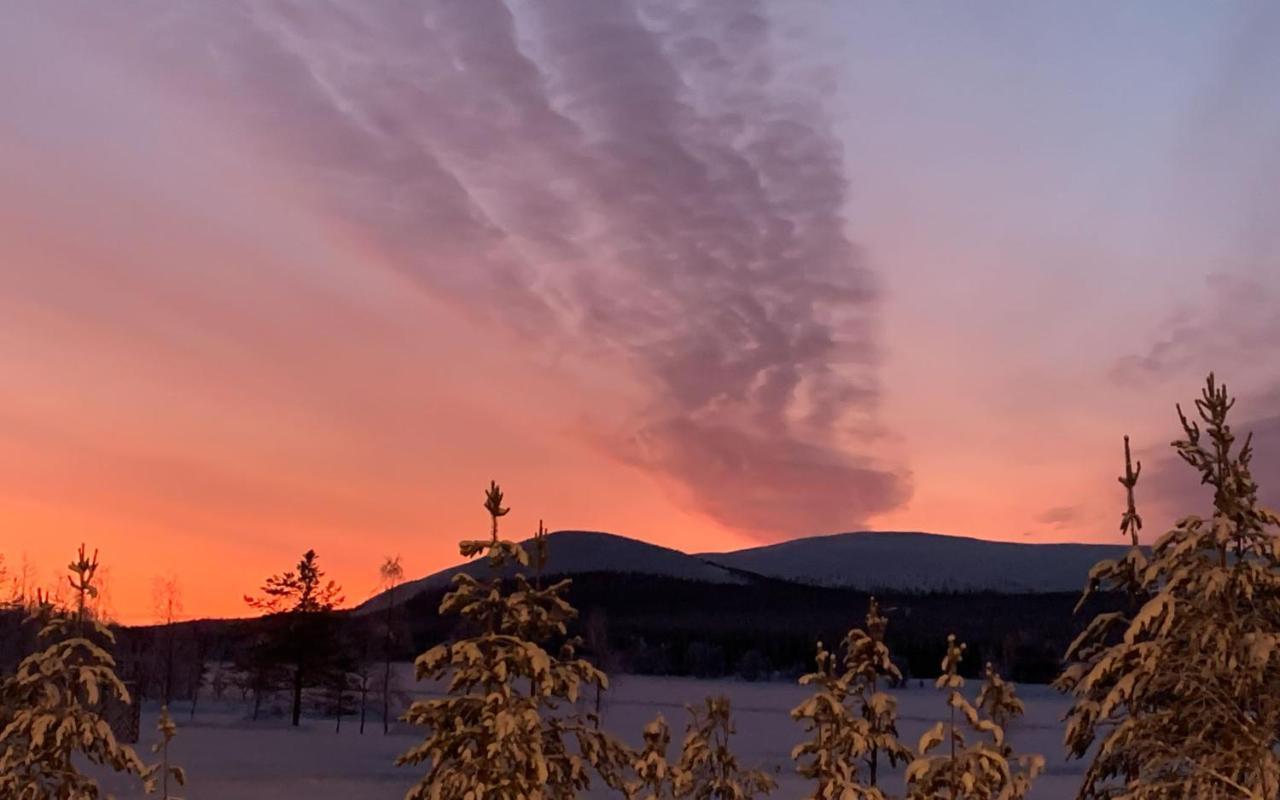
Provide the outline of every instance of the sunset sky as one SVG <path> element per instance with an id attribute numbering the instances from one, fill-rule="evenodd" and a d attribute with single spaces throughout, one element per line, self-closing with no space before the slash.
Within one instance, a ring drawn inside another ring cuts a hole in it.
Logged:
<path id="1" fill-rule="evenodd" d="M 155 576 L 179 579 L 188 615 L 247 614 L 242 596 L 312 546 L 354 603 L 372 592 L 382 556 L 400 553 L 411 577 L 454 563 L 458 538 L 484 532 L 483 488 L 495 477 L 513 506 L 506 532 L 521 539 L 536 527 L 606 530 L 691 551 L 721 550 L 849 529 L 921 530 L 1015 541 L 1119 541 L 1121 435 L 1129 433 L 1146 466 L 1137 495 L 1153 529 L 1200 507 L 1166 444 L 1178 433 L 1174 402 L 1189 404 L 1210 367 L 1240 396 L 1236 422 L 1257 432 L 1259 482 L 1280 500 L 1280 5 L 1272 3 L 903 3 L 599 2 L 251 3 L 142 0 L 123 4 L 13 3 L 0 27 L 0 543 L 11 576 L 25 562 L 38 583 L 49 583 L 83 540 L 102 551 L 113 612 L 128 622 L 150 619 Z"/>

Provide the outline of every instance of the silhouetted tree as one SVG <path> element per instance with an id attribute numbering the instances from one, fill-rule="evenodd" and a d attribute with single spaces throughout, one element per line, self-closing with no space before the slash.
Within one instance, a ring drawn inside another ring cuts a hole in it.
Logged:
<path id="1" fill-rule="evenodd" d="M 315 550 L 307 550 L 295 570 L 270 576 L 262 585 L 259 597 L 245 596 L 245 601 L 252 607 L 267 612 L 270 619 L 269 640 L 275 655 L 288 665 L 292 698 L 291 725 L 299 726 L 304 688 L 323 682 L 323 661 L 333 653 L 335 629 L 333 611 L 342 600 L 340 587 L 331 580 L 325 581 Z"/>
<path id="2" fill-rule="evenodd" d="M 182 602 L 181 589 L 176 577 L 170 575 L 154 577 L 152 591 L 153 607 L 156 618 L 162 627 L 162 690 L 161 699 L 164 706 L 170 705 L 173 699 L 177 637 L 176 623 L 182 612 Z"/>
<path id="3" fill-rule="evenodd" d="M 404 573 L 399 556 L 385 558 L 380 568 L 380 576 L 385 598 L 383 651 L 384 667 L 382 683 L 382 716 L 385 736 L 389 732 L 392 658 L 395 635 L 394 614 L 396 607 L 396 590 L 403 579 Z M 363 730 L 363 711 L 362 713 L 362 732 Z"/>

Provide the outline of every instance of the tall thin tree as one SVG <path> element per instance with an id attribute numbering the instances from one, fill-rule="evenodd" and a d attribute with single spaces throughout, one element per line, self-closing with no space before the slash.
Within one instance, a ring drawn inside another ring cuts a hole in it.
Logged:
<path id="1" fill-rule="evenodd" d="M 380 567 L 380 576 L 385 600 L 383 649 L 384 665 L 382 688 L 382 716 L 385 736 L 389 732 L 390 722 L 391 673 L 394 642 L 394 614 L 396 607 L 396 590 L 403 579 L 404 572 L 400 556 L 386 557 Z"/>
<path id="2" fill-rule="evenodd" d="M 162 650 L 161 655 L 163 659 L 162 704 L 167 707 L 172 703 L 175 674 L 176 642 L 177 636 L 176 623 L 183 611 L 181 588 L 176 576 L 175 575 L 156 576 L 153 580 L 152 592 L 153 610 L 157 620 L 161 624 Z"/>

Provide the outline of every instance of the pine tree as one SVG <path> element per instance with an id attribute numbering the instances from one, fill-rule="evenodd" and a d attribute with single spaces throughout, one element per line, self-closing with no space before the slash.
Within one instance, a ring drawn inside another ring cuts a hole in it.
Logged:
<path id="1" fill-rule="evenodd" d="M 896 699 L 880 689 L 880 682 L 893 683 L 901 680 L 901 673 L 892 662 L 884 639 L 888 619 L 881 615 L 875 599 L 871 598 L 865 629 L 852 629 L 844 639 L 842 663 L 819 642 L 815 659 L 816 671 L 800 678 L 801 685 L 817 685 L 818 691 L 790 713 L 792 718 L 802 722 L 814 738 L 796 746 L 792 753 L 799 774 L 818 783 L 811 797 L 817 800 L 858 800 L 862 798 L 881 800 L 884 796 L 878 786 L 881 753 L 892 766 L 911 759 L 910 750 L 898 742 L 896 724 Z M 863 766 L 868 770 L 865 783 L 860 773 Z"/>
<path id="2" fill-rule="evenodd" d="M 402 719 L 428 729 L 425 741 L 397 758 L 397 765 L 430 763 L 426 776 L 406 796 L 407 800 L 483 800 L 487 798 L 570 798 L 590 786 L 593 771 L 614 789 L 622 789 L 622 769 L 629 759 L 627 748 L 600 731 L 594 716 L 572 713 L 564 707 L 577 701 L 584 686 L 607 687 L 606 675 L 575 655 L 576 641 L 568 638 L 555 656 L 543 645 L 566 636 L 568 623 L 577 613 L 562 596 L 571 582 L 563 579 L 545 588 L 536 587 L 523 575 L 531 560 L 523 547 L 498 536 L 499 519 L 508 513 L 500 488 L 491 482 L 484 505 L 491 519 L 490 539 L 460 542 L 463 557 L 486 554 L 495 576 L 484 582 L 464 573 L 454 576 L 454 589 L 441 601 L 440 614 L 458 614 L 476 629 L 476 635 L 432 647 L 414 662 L 417 678 L 448 679 L 448 697 L 414 702 Z M 518 568 L 508 587 L 498 573 L 505 565 Z"/>
<path id="3" fill-rule="evenodd" d="M 324 684 L 327 677 L 325 663 L 336 651 L 336 626 L 332 611 L 342 602 L 341 589 L 333 580 L 325 581 L 315 550 L 308 550 L 297 565 L 297 570 L 270 576 L 264 583 L 259 597 L 244 596 L 245 602 L 252 607 L 267 612 L 268 635 L 264 655 L 288 666 L 292 696 L 291 722 L 294 727 L 299 726 L 304 688 Z"/>
<path id="4" fill-rule="evenodd" d="M 169 783 L 171 779 L 177 787 L 186 786 L 186 775 L 183 769 L 170 763 L 169 748 L 177 732 L 177 727 L 169 713 L 167 705 L 162 707 L 157 723 L 157 728 L 160 738 L 152 748 L 152 752 L 161 756 L 161 761 L 146 768 L 143 774 L 145 791 L 150 795 L 159 789 L 162 800 L 183 800 L 169 794 Z"/>
<path id="5" fill-rule="evenodd" d="M 940 675 L 935 685 L 948 693 L 949 720 L 937 723 L 922 736 L 917 747 L 918 755 L 905 770 L 909 800 L 1022 800 L 1045 763 L 1041 756 L 1016 756 L 1006 743 L 1004 728 L 996 719 L 1008 721 L 1021 712 L 1021 705 L 1014 695 L 1011 686 L 1003 682 L 988 665 L 987 681 L 979 694 L 977 706 L 969 702 L 960 691 L 965 684 L 958 671 L 966 647 L 950 635 Z M 961 717 L 969 735 L 961 727 L 957 715 Z M 983 713 L 983 708 L 995 714 L 994 718 Z M 946 750 L 940 753 L 933 752 L 945 744 Z"/>
<path id="6" fill-rule="evenodd" d="M 699 800 L 746 800 L 771 793 L 776 787 L 776 783 L 770 775 L 758 769 L 742 769 L 728 744 L 734 732 L 730 702 L 727 696 L 707 697 L 702 707 L 689 707 L 691 718 L 683 744 L 678 769 L 679 779 L 677 797 Z"/>
<path id="7" fill-rule="evenodd" d="M 1273 798 L 1280 794 L 1280 567 L 1275 542 L 1280 518 L 1258 505 L 1258 487 L 1251 476 L 1251 436 L 1239 446 L 1226 418 L 1234 402 L 1211 374 L 1196 404 L 1198 423 L 1177 409 L 1185 437 L 1172 443 L 1179 456 L 1214 490 L 1212 517 L 1185 516 L 1153 546 L 1150 556 L 1130 578 L 1111 565 L 1103 564 L 1094 572 L 1130 581 L 1131 614 L 1102 615 L 1091 622 L 1068 650 L 1069 665 L 1057 683 L 1076 698 L 1067 716 L 1066 746 L 1071 757 L 1093 756 L 1079 794 L 1079 798 Z M 1137 527 L 1131 485 L 1125 520 L 1136 534 Z M 1094 580 L 1085 591 L 1090 593 L 1109 584 Z"/>
<path id="8" fill-rule="evenodd" d="M 106 648 L 114 643 L 114 634 L 88 610 L 97 591 L 94 581 L 98 566 L 97 553 L 88 558 L 82 545 L 77 559 L 69 566 L 76 605 L 73 611 L 57 609 L 47 602 L 39 602 L 32 616 L 43 623 L 39 637 L 45 648 L 22 659 L 15 674 L 6 679 L 0 689 L 1 705 L 6 709 L 3 728 L 0 732 L 0 796 L 8 800 L 92 800 L 101 796 L 97 783 L 80 772 L 73 757 L 79 754 L 90 762 L 139 776 L 145 768 L 133 749 L 118 742 L 102 713 L 103 703 L 110 698 L 128 704 L 130 695 L 115 672 L 115 662 Z"/>

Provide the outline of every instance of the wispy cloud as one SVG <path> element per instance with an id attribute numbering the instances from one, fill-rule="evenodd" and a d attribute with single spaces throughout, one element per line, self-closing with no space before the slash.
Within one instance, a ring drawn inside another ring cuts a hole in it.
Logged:
<path id="1" fill-rule="evenodd" d="M 1214 370 L 1225 373 L 1231 370 L 1256 372 L 1257 367 L 1280 354 L 1280 298 L 1273 287 L 1259 279 L 1233 274 L 1214 274 L 1206 278 L 1204 298 L 1197 304 L 1184 307 L 1170 314 L 1161 329 L 1141 351 L 1121 357 L 1110 367 L 1111 378 L 1123 385 L 1142 387 L 1161 384 L 1171 378 L 1184 379 Z M 1275 378 L 1280 378 L 1280 370 L 1276 370 Z"/>
<path id="2" fill-rule="evenodd" d="M 618 409 L 601 442 L 624 458 L 671 482 L 697 506 L 726 524 L 767 537 L 852 527 L 907 500 L 911 487 L 904 469 L 875 459 L 878 282 L 845 230 L 846 179 L 839 143 L 829 131 L 813 88 L 791 76 L 763 3 L 584 3 L 555 0 L 511 8 L 493 0 L 423 4 L 188 4 L 170 8 L 140 44 L 153 66 L 178 85 L 234 116 L 267 152 L 287 166 L 324 214 L 423 285 L 550 347 L 571 349 L 587 363 L 622 364 L 647 390 L 631 409 Z"/>

